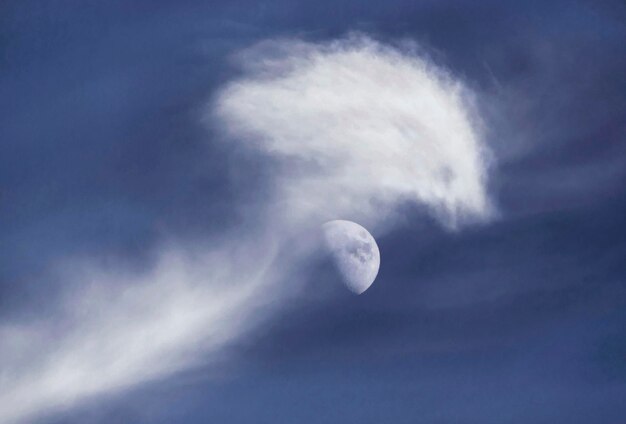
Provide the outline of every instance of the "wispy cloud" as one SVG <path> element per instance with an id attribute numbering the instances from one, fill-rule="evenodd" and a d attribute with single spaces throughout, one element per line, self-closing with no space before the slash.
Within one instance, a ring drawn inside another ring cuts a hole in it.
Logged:
<path id="1" fill-rule="evenodd" d="M 328 218 L 352 216 L 374 225 L 400 202 L 414 202 L 427 206 L 444 225 L 453 227 L 465 221 L 488 217 L 492 211 L 485 185 L 490 156 L 480 137 L 481 123 L 473 106 L 472 93 L 449 73 L 413 51 L 395 49 L 362 36 L 353 37 L 325 44 L 315 44 L 296 41 L 268 41 L 240 54 L 245 70 L 244 76 L 225 87 L 218 98 L 216 113 L 234 139 L 241 141 L 267 154 L 284 159 L 286 169 L 279 183 L 279 197 L 300 218 L 316 213 Z"/>
<path id="2" fill-rule="evenodd" d="M 486 187 L 488 151 L 482 142 L 470 92 L 454 77 L 413 51 L 393 48 L 360 36 L 319 44 L 292 40 L 266 41 L 239 54 L 244 73 L 221 89 L 210 106 L 209 119 L 223 132 L 226 139 L 272 158 L 277 168 L 262 207 L 247 216 L 252 233 L 234 232 L 212 242 L 211 248 L 188 246 L 166 248 L 152 270 L 144 274 L 122 274 L 68 260 L 64 265 L 68 281 L 82 283 L 83 289 L 67 293 L 56 314 L 31 322 L 0 325 L 0 421 L 23 421 L 34 416 L 69 407 L 87 397 L 114 392 L 168 375 L 219 355 L 230 344 L 264 319 L 283 296 L 298 287 L 300 265 L 315 248 L 315 238 L 308 237 L 325 219 L 352 218 L 379 232 L 393 224 L 392 216 L 397 205 L 408 202 L 425 206 L 444 225 L 454 229 L 465 222 L 488 218 L 492 212 Z"/>
<path id="3" fill-rule="evenodd" d="M 245 329 L 247 316 L 262 305 L 263 299 L 257 291 L 273 280 L 269 266 L 276 253 L 265 243 L 263 253 L 250 248 L 256 244 L 244 242 L 248 249 L 232 249 L 223 245 L 214 251 L 198 250 L 192 254 L 176 249 L 163 254 L 152 271 L 144 275 L 121 275 L 84 264 L 65 264 L 70 269 L 67 280 L 79 280 L 86 288 L 67 294 L 59 312 L 50 319 L 25 325 L 6 325 L 0 328 L 2 339 L 0 357 L 3 366 L 0 382 L 0 416 L 4 422 L 42 412 L 70 406 L 81 398 L 122 389 L 139 382 L 151 380 L 192 365 L 201 359 L 207 360 L 234 337 Z"/>

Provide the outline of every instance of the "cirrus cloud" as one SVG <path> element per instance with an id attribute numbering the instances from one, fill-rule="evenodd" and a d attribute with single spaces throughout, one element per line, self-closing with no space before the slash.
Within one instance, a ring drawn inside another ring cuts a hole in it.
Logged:
<path id="1" fill-rule="evenodd" d="M 78 266 L 69 259 L 64 265 L 68 281 L 89 287 L 68 294 L 52 316 L 29 322 L 0 323 L 0 421 L 20 422 L 51 411 L 68 408 L 89 397 L 117 392 L 148 381 L 168 376 L 200 362 L 208 362 L 270 314 L 275 305 L 301 281 L 301 265 L 316 246 L 303 235 L 327 219 L 345 218 L 357 220 L 374 230 L 393 226 L 393 212 L 400 203 L 409 202 L 426 207 L 446 228 L 457 228 L 467 221 L 488 219 L 492 212 L 487 189 L 488 151 L 482 140 L 470 93 L 459 80 L 413 51 L 394 48 L 361 36 L 327 43 L 310 43 L 294 40 L 264 42 L 238 55 L 245 73 L 222 87 L 210 105 L 210 118 L 232 143 L 241 143 L 260 154 L 271 157 L 279 168 L 259 209 L 247 217 L 246 227 L 259 229 L 255 234 L 227 233 L 212 243 L 209 251 L 188 246 L 165 251 L 152 270 L 141 275 L 106 272 L 96 265 Z"/>
<path id="2" fill-rule="evenodd" d="M 289 164 L 281 180 L 278 194 L 286 206 L 297 211 L 296 216 L 309 218 L 312 212 L 331 218 L 355 216 L 374 225 L 400 202 L 407 201 L 427 206 L 447 227 L 455 227 L 467 220 L 484 219 L 493 213 L 487 193 L 486 182 L 490 154 L 481 137 L 479 120 L 473 105 L 471 92 L 457 79 L 414 51 L 404 51 L 381 44 L 360 35 L 346 39 L 319 44 L 296 41 L 271 41 L 260 44 L 239 55 L 246 74 L 225 87 L 218 97 L 215 113 L 231 136 L 267 154 L 285 159 Z"/>

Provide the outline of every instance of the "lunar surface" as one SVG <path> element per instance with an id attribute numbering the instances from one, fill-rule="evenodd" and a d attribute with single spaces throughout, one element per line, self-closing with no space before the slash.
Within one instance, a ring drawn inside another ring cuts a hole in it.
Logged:
<path id="1" fill-rule="evenodd" d="M 376 278 L 380 264 L 380 256 L 379 249 L 375 240 L 365 228 L 351 221 L 341 220 L 332 220 L 323 225 L 323 234 L 326 247 L 331 255 L 335 264 L 347 287 L 356 294 L 360 294 L 369 288 Z"/>

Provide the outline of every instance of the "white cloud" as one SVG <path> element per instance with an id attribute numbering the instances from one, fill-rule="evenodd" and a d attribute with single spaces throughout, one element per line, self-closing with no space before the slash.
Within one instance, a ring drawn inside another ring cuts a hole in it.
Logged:
<path id="1" fill-rule="evenodd" d="M 0 325 L 0 422 L 25 421 L 37 415 L 69 407 L 86 398 L 119 391 L 142 382 L 157 379 L 217 356 L 231 343 L 261 321 L 282 297 L 298 287 L 298 267 L 314 247 L 314 239 L 304 236 L 326 219 L 353 219 L 379 231 L 389 225 L 395 206 L 408 201 L 427 207 L 445 226 L 456 227 L 467 220 L 484 219 L 491 213 L 486 187 L 485 146 L 481 143 L 468 91 L 458 81 L 418 55 L 381 45 L 361 36 L 320 45 L 286 40 L 263 43 L 239 55 L 246 73 L 223 88 L 211 105 L 211 117 L 233 142 L 240 142 L 276 159 L 278 170 L 262 209 L 250 214 L 247 228 L 258 228 L 256 234 L 228 234 L 210 249 L 179 248 L 167 249 L 153 270 L 141 276 L 101 271 L 98 266 L 66 263 L 67 279 L 89 287 L 67 295 L 58 312 L 44 321 Z"/>
<path id="2" fill-rule="evenodd" d="M 284 158 L 290 162 L 280 184 L 280 197 L 286 207 L 296 210 L 295 217 L 308 219 L 313 212 L 332 219 L 353 216 L 374 226 L 400 202 L 414 202 L 426 206 L 447 226 L 454 227 L 466 220 L 482 219 L 490 215 L 491 209 L 486 190 L 487 149 L 481 142 L 476 114 L 472 107 L 471 94 L 461 83 L 422 57 L 385 46 L 364 37 L 353 37 L 327 44 L 314 44 L 290 41 L 265 42 L 239 56 L 247 72 L 243 77 L 226 86 L 217 100 L 216 114 L 234 139 L 244 142 L 268 154 Z"/>
<path id="3" fill-rule="evenodd" d="M 2 371 L 0 375 L 0 421 L 9 422 L 52 410 L 69 407 L 77 401 L 94 395 L 120 390 L 140 382 L 152 380 L 192 365 L 201 359 L 207 360 L 247 328 L 247 317 L 262 307 L 266 298 L 259 296 L 275 279 L 269 266 L 276 254 L 269 239 L 263 243 L 263 251 L 255 248 L 256 244 L 243 241 L 247 248 L 239 250 L 222 246 L 215 251 L 199 251 L 191 254 L 175 249 L 163 254 L 154 270 L 145 275 L 135 276 L 100 271 L 94 265 L 73 263 L 68 265 L 68 279 L 81 281 L 85 288 L 67 295 L 59 313 L 45 323 L 39 322 L 28 325 L 0 326 Z"/>

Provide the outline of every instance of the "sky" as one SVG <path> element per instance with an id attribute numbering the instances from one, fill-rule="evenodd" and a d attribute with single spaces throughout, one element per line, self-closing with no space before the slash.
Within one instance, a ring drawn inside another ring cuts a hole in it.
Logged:
<path id="1" fill-rule="evenodd" d="M 626 171 L 626 6 L 620 1 L 315 1 L 9 1 L 0 5 L 0 422 L 14 423 L 375 423 L 381 422 L 438 424 L 621 423 L 626 415 Z M 375 283 L 358 297 L 347 290 L 317 243 L 320 224 L 333 219 L 354 220 L 368 229 L 379 243 L 381 266 Z"/>

